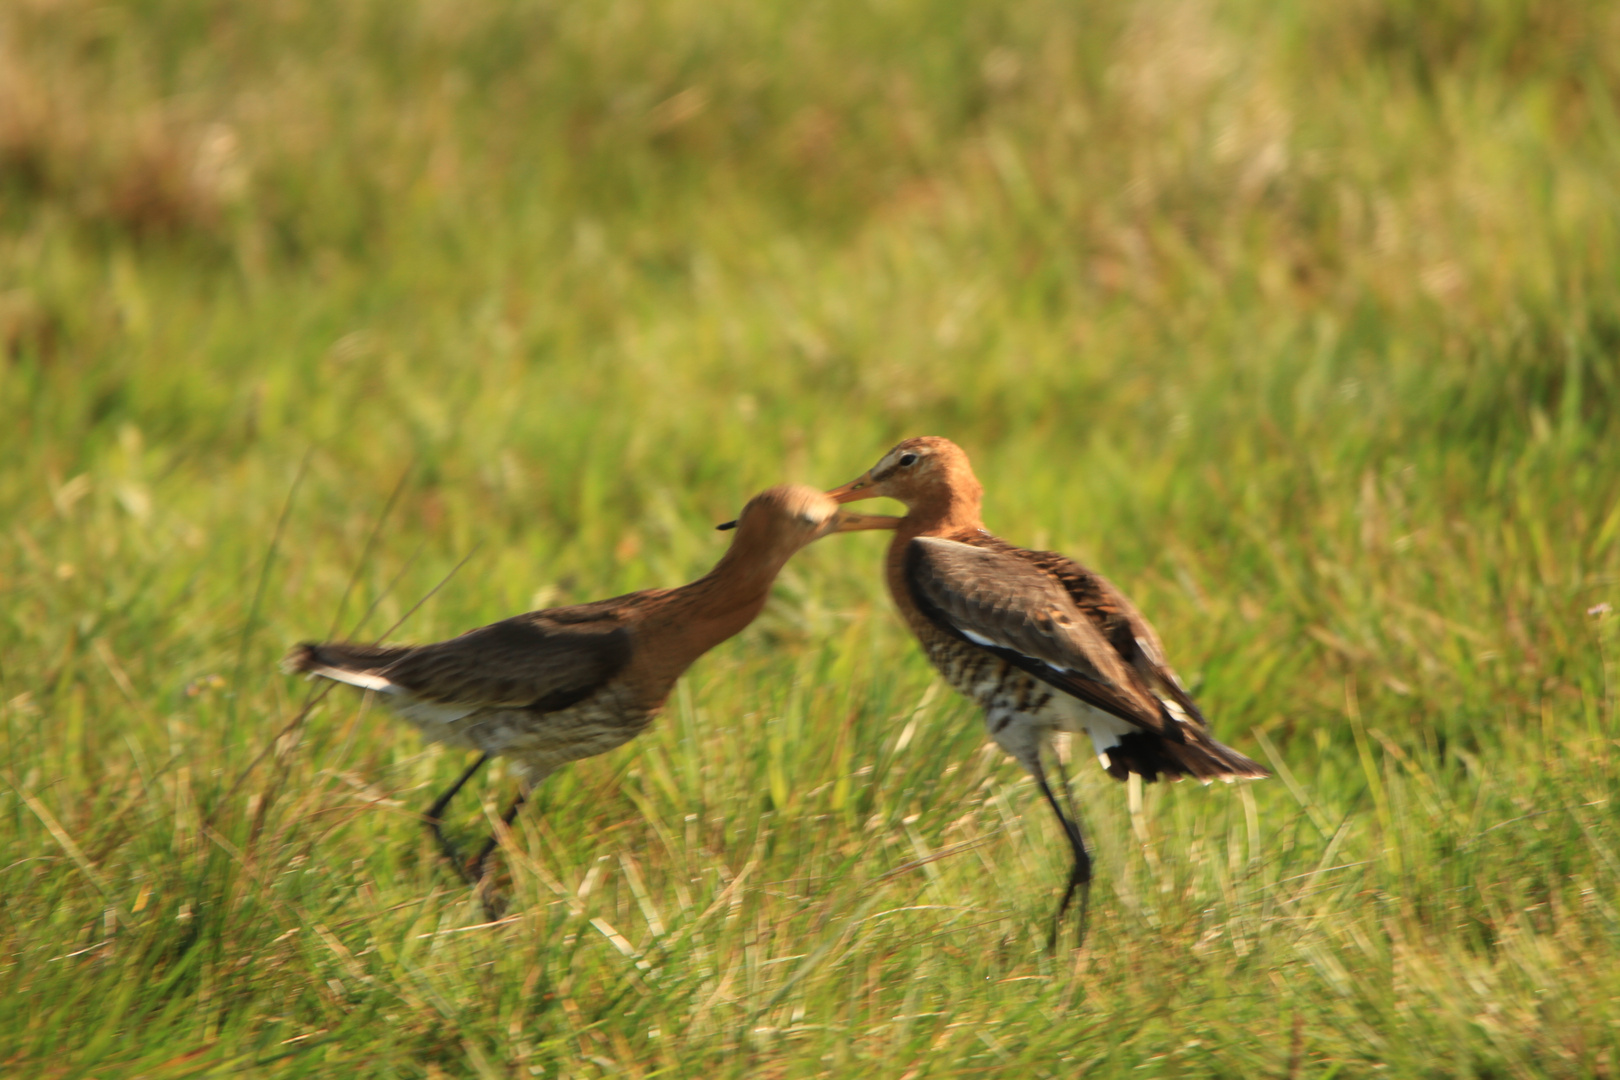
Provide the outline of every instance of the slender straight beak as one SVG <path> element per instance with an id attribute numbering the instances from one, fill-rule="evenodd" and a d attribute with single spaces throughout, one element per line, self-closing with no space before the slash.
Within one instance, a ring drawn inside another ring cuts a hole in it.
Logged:
<path id="1" fill-rule="evenodd" d="M 845 511 L 839 511 L 833 518 L 833 527 L 828 532 L 843 532 L 873 530 L 895 530 L 902 519 L 894 516 L 850 513 Z"/>
<path id="2" fill-rule="evenodd" d="M 875 530 L 891 530 L 897 528 L 901 519 L 895 516 L 858 514 L 840 511 L 831 520 L 832 527 L 826 534 L 841 532 Z M 716 531 L 727 531 L 737 528 L 738 520 L 733 520 L 716 526 Z"/>
<path id="3" fill-rule="evenodd" d="M 825 493 L 840 504 L 875 497 L 876 493 L 872 489 L 873 482 L 869 471 L 856 479 L 841 486 L 829 490 Z"/>

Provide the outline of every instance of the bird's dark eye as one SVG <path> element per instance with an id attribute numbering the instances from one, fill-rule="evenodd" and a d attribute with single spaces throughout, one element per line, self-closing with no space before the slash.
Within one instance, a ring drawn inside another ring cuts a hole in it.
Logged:
<path id="1" fill-rule="evenodd" d="M 907 453 L 898 458 L 898 465 L 902 467 L 913 465 L 917 460 L 917 455 L 914 453 Z"/>

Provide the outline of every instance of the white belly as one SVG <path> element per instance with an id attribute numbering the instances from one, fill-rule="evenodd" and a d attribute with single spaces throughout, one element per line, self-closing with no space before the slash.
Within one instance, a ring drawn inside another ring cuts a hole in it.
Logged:
<path id="1" fill-rule="evenodd" d="M 1038 774 L 1034 765 L 1053 732 L 1062 731 L 1089 736 L 1101 767 L 1106 770 L 1110 765 L 1109 751 L 1118 746 L 1124 735 L 1140 730 L 1130 723 L 1064 694 L 1053 694 L 1039 709 L 1028 711 L 1004 708 L 990 708 L 985 713 L 986 723 L 992 737 L 1004 751 Z"/>
<path id="2" fill-rule="evenodd" d="M 1048 707 L 1062 718 L 1061 728 L 1076 734 L 1084 733 L 1089 736 L 1100 763 L 1106 769 L 1109 764 L 1108 752 L 1119 745 L 1122 736 L 1142 730 L 1135 725 L 1067 695 L 1056 695 Z"/>

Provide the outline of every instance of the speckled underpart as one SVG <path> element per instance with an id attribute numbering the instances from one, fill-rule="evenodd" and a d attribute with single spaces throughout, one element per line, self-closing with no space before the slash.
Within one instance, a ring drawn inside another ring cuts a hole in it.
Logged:
<path id="1" fill-rule="evenodd" d="M 920 621 L 915 630 L 928 658 L 953 689 L 984 707 L 986 730 L 1003 750 L 1033 771 L 1056 731 L 1088 736 L 1103 767 L 1112 771 L 1110 752 L 1119 748 L 1122 737 L 1134 730 L 1128 723 L 1064 694 L 984 648 Z"/>
<path id="2" fill-rule="evenodd" d="M 527 786 L 533 786 L 564 764 L 605 753 L 633 739 L 653 723 L 664 702 L 638 701 L 634 689 L 624 682 L 612 682 L 572 707 L 543 714 L 530 709 L 498 709 L 471 714 L 448 723 L 406 703 L 394 703 L 395 711 L 418 729 L 426 739 L 511 759 Z"/>

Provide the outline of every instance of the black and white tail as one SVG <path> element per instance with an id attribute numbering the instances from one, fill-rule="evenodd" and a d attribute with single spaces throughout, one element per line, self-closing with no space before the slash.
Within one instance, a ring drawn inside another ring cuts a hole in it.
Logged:
<path id="1" fill-rule="evenodd" d="M 368 645 L 349 643 L 322 643 L 304 642 L 294 647 L 283 660 L 282 669 L 289 673 L 307 673 L 365 689 L 387 692 L 396 689 L 385 673 L 390 666 L 410 651 L 409 647 Z"/>

